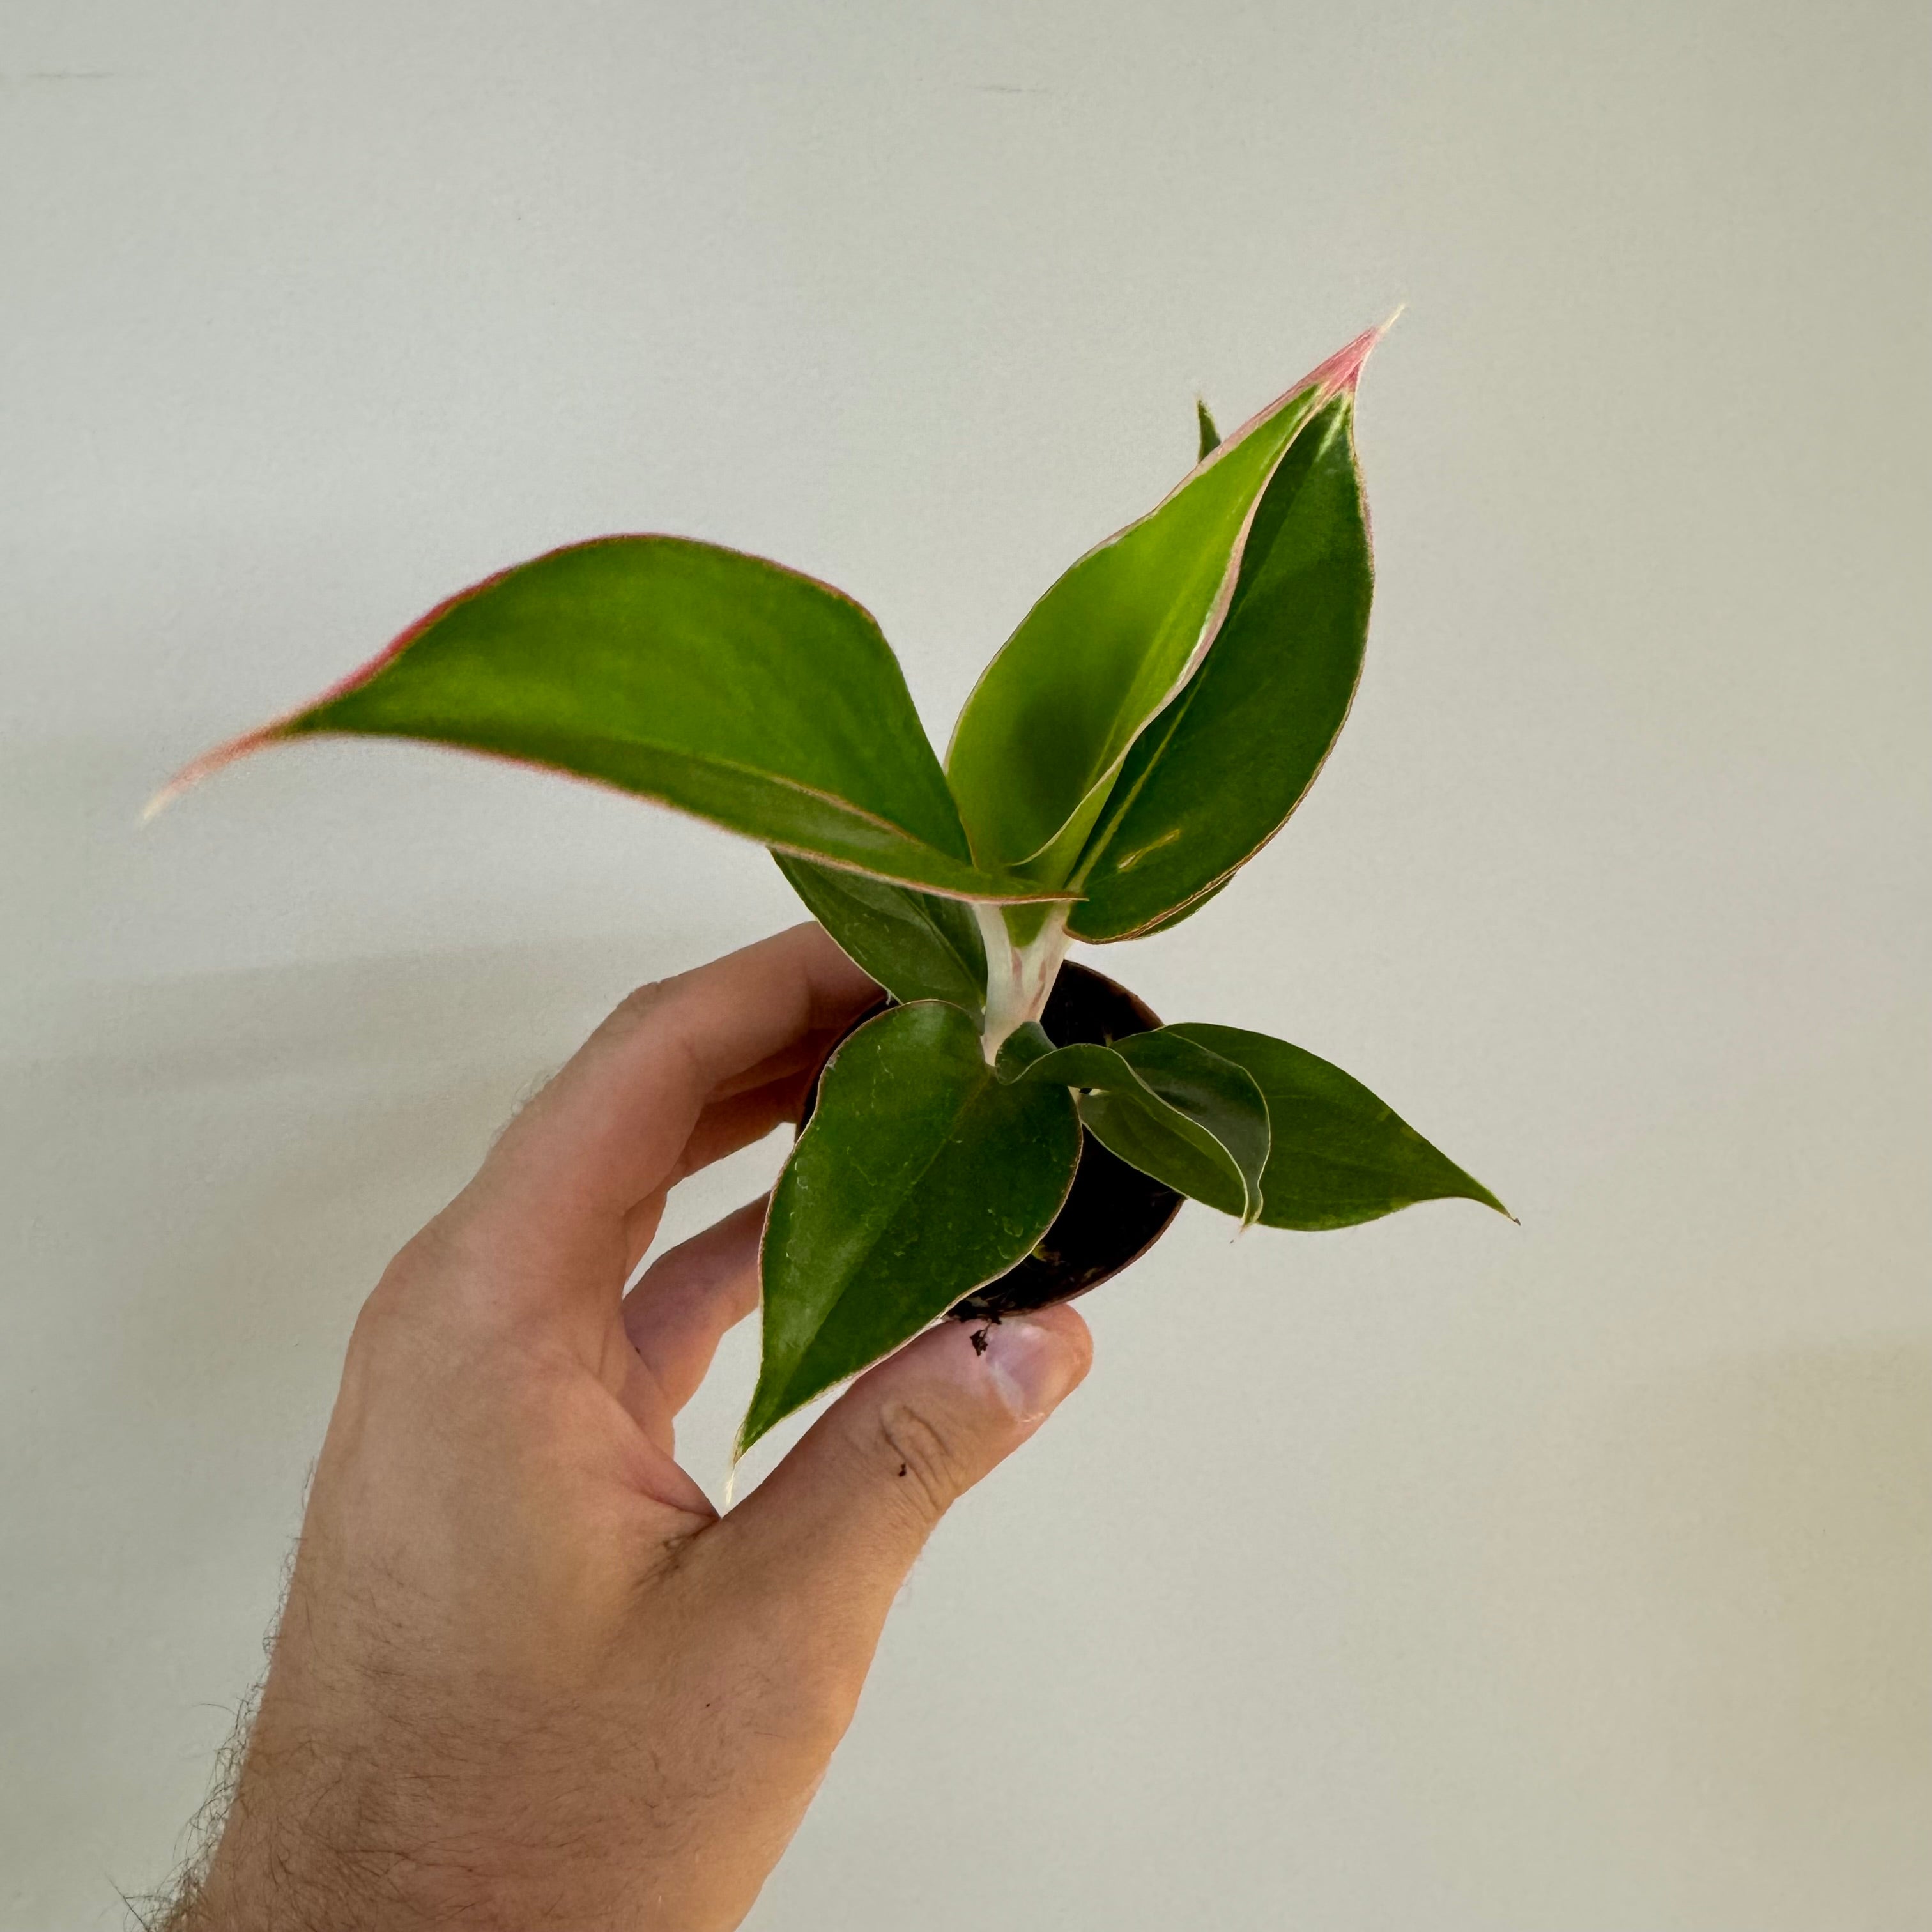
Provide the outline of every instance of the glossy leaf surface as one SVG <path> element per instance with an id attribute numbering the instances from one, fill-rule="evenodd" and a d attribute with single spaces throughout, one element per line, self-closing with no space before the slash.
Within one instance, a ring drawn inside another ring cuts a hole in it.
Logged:
<path id="1" fill-rule="evenodd" d="M 1217 447 L 1155 510 L 1082 558 L 1040 600 L 986 672 L 963 710 L 949 753 L 948 770 L 977 860 L 988 868 L 1022 867 L 1043 884 L 1058 884 L 1069 875 L 1133 740 L 1180 690 L 1212 641 L 1234 593 L 1251 516 L 1286 450 L 1324 401 L 1351 388 L 1376 336 L 1371 332 L 1339 354 Z"/>
<path id="2" fill-rule="evenodd" d="M 1271 1130 L 1271 1148 L 1262 1180 L 1264 1225 L 1314 1231 L 1355 1225 L 1424 1201 L 1462 1197 L 1508 1214 L 1496 1197 L 1416 1132 L 1363 1084 L 1326 1060 L 1271 1036 L 1216 1024 L 1186 1023 L 1170 1030 L 1246 1068 L 1266 1097 Z"/>
<path id="3" fill-rule="evenodd" d="M 816 1108 L 774 1190 L 762 1244 L 763 1348 L 760 1378 L 739 1438 L 741 1452 L 789 1413 L 902 1344 L 965 1295 L 1003 1274 L 1038 1242 L 1066 1196 L 1078 1160 L 1081 1130 L 1072 1096 L 1062 1085 L 1004 1082 L 985 1062 L 977 1031 L 958 1007 L 934 1001 L 892 1008 L 844 1041 L 823 1075 Z"/>
<path id="4" fill-rule="evenodd" d="M 649 797 L 776 847 L 940 892 L 1003 898 L 1012 887 L 976 868 L 940 764 L 924 734 L 897 663 L 868 613 L 830 587 L 756 556 L 684 539 L 644 536 L 608 538 L 560 550 L 488 580 L 437 608 L 368 667 L 311 706 L 204 759 L 178 783 L 267 743 L 320 733 L 419 738 L 548 767 Z"/>
<path id="5" fill-rule="evenodd" d="M 964 1009 L 977 1026 L 983 1016 L 986 981 L 986 953 L 977 921 L 965 902 L 922 892 L 860 874 L 838 871 L 790 854 L 774 853 L 778 867 L 814 916 L 854 961 L 902 1004 L 931 998 L 946 1000 Z"/>
<path id="6" fill-rule="evenodd" d="M 1121 1039 L 1112 1046 L 1074 1044 L 1040 1053 L 1024 1045 L 1003 1058 L 1002 1073 L 1024 1058 L 1018 1078 L 1028 1082 L 1059 1082 L 1086 1090 L 1079 1103 L 1082 1122 L 1106 1147 L 1138 1169 L 1189 1196 L 1250 1222 L 1261 1213 L 1270 1141 L 1269 1117 L 1264 1097 L 1246 1070 L 1192 1040 L 1157 1028 Z"/>
<path id="7" fill-rule="evenodd" d="M 1177 920 L 1217 888 L 1279 830 L 1311 785 L 1346 718 L 1363 665 L 1373 582 L 1370 536 L 1352 443 L 1353 396 L 1346 394 L 1330 400 L 1295 440 L 1274 473 L 1256 514 L 1230 610 L 1198 670 L 1132 746 L 1072 878 L 1085 896 L 1072 910 L 1071 931 L 1090 941 L 1136 936 Z"/>

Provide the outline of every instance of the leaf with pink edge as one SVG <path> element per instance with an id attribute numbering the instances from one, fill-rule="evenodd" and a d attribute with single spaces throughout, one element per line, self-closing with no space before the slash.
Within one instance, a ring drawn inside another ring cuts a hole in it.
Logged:
<path id="1" fill-rule="evenodd" d="M 766 560 L 711 544 L 663 536 L 616 536 L 569 546 L 486 580 L 436 608 L 371 664 L 309 706 L 200 761 L 178 784 L 262 746 L 321 734 L 420 739 L 549 768 L 638 794 L 786 851 L 944 895 L 994 899 L 1040 896 L 1034 888 L 975 866 L 944 773 L 920 724 L 898 666 L 869 613 L 830 587 Z"/>
<path id="2" fill-rule="evenodd" d="M 977 861 L 986 867 L 1021 871 L 1046 886 L 1059 886 L 1072 873 L 1135 740 L 1188 683 L 1214 644 L 1234 598 L 1256 510 L 1278 466 L 1326 403 L 1351 391 L 1379 331 L 1359 338 L 1212 450 L 1159 506 L 1082 557 L 1045 593 L 983 674 L 962 712 L 948 754 L 947 770 Z"/>

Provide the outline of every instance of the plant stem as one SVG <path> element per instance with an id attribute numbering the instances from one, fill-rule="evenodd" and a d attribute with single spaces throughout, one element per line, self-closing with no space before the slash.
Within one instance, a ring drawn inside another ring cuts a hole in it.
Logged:
<path id="1" fill-rule="evenodd" d="M 1001 907 L 976 902 L 973 908 L 982 936 L 987 962 L 987 999 L 982 1045 L 988 1064 L 993 1064 L 1004 1040 L 1022 1024 L 1040 1018 L 1071 942 L 1066 928 L 1068 908 L 1057 904 L 1048 911 L 1034 935 L 1024 945 L 1016 945 Z"/>

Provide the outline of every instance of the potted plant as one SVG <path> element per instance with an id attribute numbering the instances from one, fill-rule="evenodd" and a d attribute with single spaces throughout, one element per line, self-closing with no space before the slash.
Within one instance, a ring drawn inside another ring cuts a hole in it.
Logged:
<path id="1" fill-rule="evenodd" d="M 1501 1202 L 1338 1067 L 1282 1040 L 1213 1023 L 1162 1024 L 1126 991 L 1066 958 L 1072 940 L 1105 945 L 1166 929 L 1204 904 L 1282 826 L 1318 772 L 1350 707 L 1366 639 L 1372 562 L 1352 430 L 1358 375 L 1378 332 L 1370 331 L 1222 441 L 1202 405 L 1199 461 L 1157 507 L 1079 559 L 1042 597 L 987 668 L 962 710 L 942 768 L 876 622 L 842 592 L 761 558 L 681 538 L 628 535 L 579 543 L 502 572 L 440 604 L 371 662 L 308 706 L 208 754 L 176 787 L 256 748 L 322 733 L 416 737 L 519 760 L 632 792 L 765 843 L 808 908 L 886 995 L 832 1052 L 770 1202 L 762 1246 L 763 1358 L 740 1450 L 799 1407 L 950 1312 L 981 1323 L 1086 1288 L 1145 1248 L 1187 1196 L 1250 1226 L 1334 1228 L 1436 1198 Z"/>

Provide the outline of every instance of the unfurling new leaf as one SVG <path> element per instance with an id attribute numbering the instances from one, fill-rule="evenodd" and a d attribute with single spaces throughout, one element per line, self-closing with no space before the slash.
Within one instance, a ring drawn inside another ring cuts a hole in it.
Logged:
<path id="1" fill-rule="evenodd" d="M 1197 461 L 1204 461 L 1219 446 L 1222 440 L 1213 417 L 1204 399 L 1197 398 L 1196 408 L 1198 440 Z"/>

